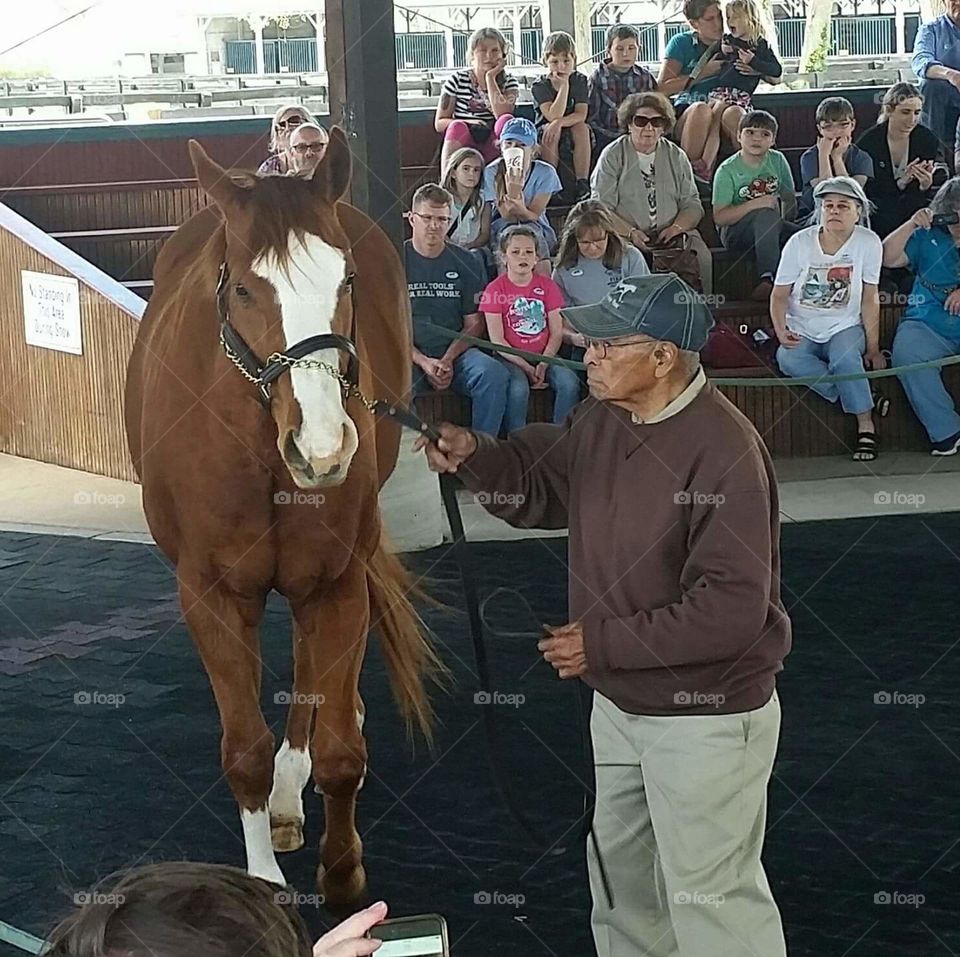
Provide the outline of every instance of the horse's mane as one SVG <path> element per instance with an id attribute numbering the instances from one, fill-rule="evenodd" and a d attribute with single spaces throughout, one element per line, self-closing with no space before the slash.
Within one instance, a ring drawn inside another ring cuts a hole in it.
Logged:
<path id="1" fill-rule="evenodd" d="M 273 175 L 259 176 L 247 170 L 230 170 L 229 175 L 236 185 L 249 192 L 247 203 L 251 206 L 256 228 L 251 238 L 253 259 L 271 252 L 282 270 L 287 268 L 290 255 L 288 244 L 291 231 L 301 240 L 308 233 L 320 234 L 323 219 L 315 185 L 306 177 L 294 175 Z"/>

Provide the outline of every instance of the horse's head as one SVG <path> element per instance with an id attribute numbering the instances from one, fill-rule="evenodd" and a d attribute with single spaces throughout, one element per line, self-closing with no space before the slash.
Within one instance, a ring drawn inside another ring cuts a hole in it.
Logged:
<path id="1" fill-rule="evenodd" d="M 229 281 L 223 292 L 221 309 L 261 362 L 273 353 L 282 353 L 311 336 L 334 333 L 351 338 L 353 313 L 350 283 L 354 271 L 350 243 L 339 222 L 335 206 L 349 184 L 352 158 L 343 132 L 334 127 L 325 156 L 310 179 L 294 177 L 233 178 L 193 140 L 189 149 L 199 184 L 220 209 L 225 220 L 225 262 Z M 357 428 L 345 409 L 341 383 L 329 372 L 306 363 L 294 366 L 271 384 L 270 411 L 277 425 L 279 451 L 296 485 L 306 489 L 342 483 L 358 445 Z M 309 357 L 341 369 L 344 357 L 334 348 L 322 349 Z"/>

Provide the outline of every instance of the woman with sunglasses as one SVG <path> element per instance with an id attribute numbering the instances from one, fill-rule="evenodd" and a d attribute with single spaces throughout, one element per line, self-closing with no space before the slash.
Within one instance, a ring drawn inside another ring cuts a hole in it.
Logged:
<path id="1" fill-rule="evenodd" d="M 690 162 L 685 153 L 666 137 L 675 124 L 675 113 L 669 100 L 660 93 L 646 92 L 631 95 L 624 100 L 618 111 L 619 123 L 623 135 L 605 148 L 599 158 L 592 182 L 593 197 L 602 201 L 611 209 L 618 234 L 649 255 L 654 246 L 664 246 L 684 235 L 696 254 L 704 293 L 712 290 L 712 262 L 709 249 L 696 229 L 704 214 Z"/>
<path id="2" fill-rule="evenodd" d="M 317 124 L 316 120 L 308 110 L 300 105 L 282 107 L 275 113 L 271 126 L 271 134 L 268 146 L 272 155 L 259 166 L 257 175 L 286 175 L 294 169 L 293 158 L 290 153 L 290 136 L 295 129 L 305 123 Z"/>

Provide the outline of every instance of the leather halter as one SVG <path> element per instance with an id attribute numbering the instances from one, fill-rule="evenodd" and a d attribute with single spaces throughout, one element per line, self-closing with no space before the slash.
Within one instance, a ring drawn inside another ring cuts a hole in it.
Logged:
<path id="1" fill-rule="evenodd" d="M 261 361 L 230 321 L 226 300 L 226 293 L 229 280 L 229 272 L 225 260 L 221 265 L 215 294 L 220 324 L 220 340 L 226 354 L 247 380 L 258 387 L 258 398 L 265 409 L 270 407 L 270 385 L 293 367 L 306 366 L 327 372 L 339 380 L 346 393 L 357 391 L 359 380 L 359 358 L 354 342 L 348 337 L 333 333 L 320 334 L 303 339 L 281 352 L 275 352 L 268 356 L 265 362 Z M 346 354 L 348 359 L 346 374 L 326 363 L 306 358 L 313 353 L 326 349 L 334 349 Z M 342 285 L 350 291 L 352 297 L 354 275 L 349 274 Z"/>

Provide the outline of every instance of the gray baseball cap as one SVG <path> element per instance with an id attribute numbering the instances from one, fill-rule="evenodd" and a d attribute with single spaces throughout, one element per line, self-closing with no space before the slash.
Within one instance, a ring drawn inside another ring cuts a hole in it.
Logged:
<path id="1" fill-rule="evenodd" d="M 682 350 L 699 352 L 705 346 L 709 332 L 715 322 L 702 296 L 672 272 L 622 279 L 599 304 L 562 309 L 562 314 L 576 330 L 588 339 L 612 339 L 641 334 L 656 340 L 673 342 Z"/>

